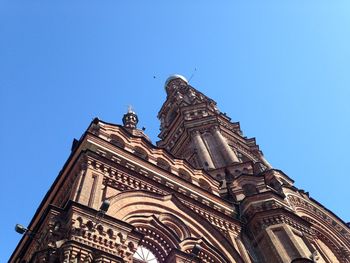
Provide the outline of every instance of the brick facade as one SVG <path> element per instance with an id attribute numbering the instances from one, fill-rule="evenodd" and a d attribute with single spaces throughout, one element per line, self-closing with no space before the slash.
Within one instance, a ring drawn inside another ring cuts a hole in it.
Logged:
<path id="1" fill-rule="evenodd" d="M 231 122 L 230 118 L 219 111 L 214 101 L 190 86 L 182 76 L 174 75 L 166 81 L 167 98 L 158 114 L 161 124 L 160 141 L 153 145 L 143 131 L 137 129 L 138 116 L 130 109 L 123 119 L 123 125 L 111 124 L 95 118 L 79 141 L 74 143 L 71 154 L 37 211 L 28 227 L 33 234 L 24 235 L 8 262 L 25 262 L 102 262 L 116 263 L 127 262 L 210 262 L 214 263 L 233 262 L 241 263 L 268 262 L 325 262 L 329 263 L 350 262 L 350 229 L 342 220 L 293 185 L 294 181 L 281 171 L 272 167 L 264 157 L 255 140 L 244 137 L 238 123 Z M 109 206 L 107 212 L 101 211 L 100 206 L 106 200 Z M 200 251 L 194 255 L 192 251 L 196 245 L 200 245 Z"/>

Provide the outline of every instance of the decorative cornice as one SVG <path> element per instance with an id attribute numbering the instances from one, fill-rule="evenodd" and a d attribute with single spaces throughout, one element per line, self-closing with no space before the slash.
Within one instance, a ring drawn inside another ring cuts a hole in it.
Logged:
<path id="1" fill-rule="evenodd" d="M 350 232 L 349 227 L 338 220 L 331 216 L 329 212 L 319 207 L 313 202 L 311 200 L 307 200 L 293 194 L 288 193 L 287 197 L 289 201 L 293 206 L 297 213 L 302 212 L 314 219 L 317 218 L 317 222 L 316 226 L 323 223 L 327 225 L 327 227 L 331 229 L 336 233 L 343 237 L 343 239 L 350 247 Z"/>
<path id="2" fill-rule="evenodd" d="M 311 224 L 304 219 L 298 216 L 292 212 L 280 207 L 281 208 L 270 209 L 272 210 L 266 210 L 255 214 L 247 225 L 254 233 L 259 233 L 261 229 L 265 229 L 270 226 L 280 224 L 286 224 L 299 231 L 305 234 L 312 236 L 316 233 L 310 228 Z"/>

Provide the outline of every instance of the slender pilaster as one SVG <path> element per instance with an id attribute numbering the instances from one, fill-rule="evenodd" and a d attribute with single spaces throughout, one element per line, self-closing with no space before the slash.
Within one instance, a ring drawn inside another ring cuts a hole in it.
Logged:
<path id="1" fill-rule="evenodd" d="M 208 151 L 201 136 L 199 131 L 195 131 L 192 135 L 194 146 L 197 151 L 197 153 L 202 164 L 204 169 L 210 169 L 215 168 L 215 167 Z"/>
<path id="2" fill-rule="evenodd" d="M 79 201 L 80 194 L 82 189 L 82 184 L 83 184 L 87 169 L 87 167 L 86 163 L 82 163 L 81 166 L 81 168 L 79 174 L 75 180 L 75 182 L 71 196 L 71 199 L 77 202 Z"/>
<path id="3" fill-rule="evenodd" d="M 225 159 L 225 160 L 228 164 L 237 163 L 240 161 L 234 152 L 229 146 L 227 141 L 226 140 L 220 132 L 218 127 L 214 127 L 212 130 L 212 133 L 217 143 L 220 147 L 218 147 L 220 150 Z"/>

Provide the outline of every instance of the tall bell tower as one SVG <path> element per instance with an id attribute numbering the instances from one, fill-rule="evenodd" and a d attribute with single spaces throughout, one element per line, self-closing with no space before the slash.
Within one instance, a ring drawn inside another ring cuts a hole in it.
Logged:
<path id="1" fill-rule="evenodd" d="M 208 171 L 212 171 L 248 161 L 261 164 L 261 169 L 271 168 L 270 164 L 266 161 L 255 142 L 255 139 L 248 139 L 242 136 L 239 123 L 232 123 L 229 117 L 219 111 L 215 102 L 188 84 L 185 78 L 181 76 L 175 75 L 168 78 L 165 84 L 165 88 L 167 93 L 167 98 L 158 115 L 161 122 L 161 132 L 158 136 L 162 139 L 156 144 L 166 149 L 177 157 L 187 159 L 196 167 L 204 169 Z"/>
<path id="2" fill-rule="evenodd" d="M 164 148 L 178 158 L 182 158 L 188 160 L 194 167 L 205 170 L 214 178 L 225 183 L 233 178 L 243 173 L 247 174 L 256 175 L 268 169 L 272 169 L 271 165 L 267 162 L 255 141 L 255 138 L 247 138 L 243 136 L 238 122 L 232 123 L 230 118 L 219 111 L 216 102 L 206 96 L 188 84 L 186 79 L 179 75 L 173 75 L 166 80 L 165 89 L 167 93 L 167 98 L 158 114 L 161 124 L 161 131 L 159 135 L 161 139 L 157 144 L 159 147 Z M 223 187 L 222 191 L 226 191 Z"/>
<path id="3" fill-rule="evenodd" d="M 16 231 L 24 235 L 8 262 L 19 263 L 59 262 L 70 263 L 188 263 L 192 262 L 219 263 L 300 263 L 305 262 L 328 263 L 350 263 L 350 230 L 348 225 L 302 190 L 293 185 L 294 181 L 281 171 L 271 166 L 264 157 L 255 140 L 244 137 L 239 124 L 220 112 L 215 102 L 190 85 L 183 76 L 173 75 L 166 80 L 165 87 L 167 98 L 158 114 L 161 124 L 160 139 L 155 146 L 143 131 L 137 128 L 138 115 L 130 108 L 123 118 L 123 125 L 109 123 L 95 118 L 78 141 L 74 139 L 70 156 L 40 205 L 28 227 L 16 225 Z"/>

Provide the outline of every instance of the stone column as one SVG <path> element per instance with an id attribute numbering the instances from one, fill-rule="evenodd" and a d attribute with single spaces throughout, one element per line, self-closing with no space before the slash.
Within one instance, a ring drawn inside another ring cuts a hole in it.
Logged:
<path id="1" fill-rule="evenodd" d="M 228 144 L 228 143 L 219 130 L 219 128 L 218 127 L 214 127 L 212 130 L 212 133 L 216 141 L 219 146 L 218 148 L 219 148 L 227 163 L 227 164 L 238 163 L 239 161 L 238 157 L 236 155 L 233 150 L 232 150 Z"/>
<path id="2" fill-rule="evenodd" d="M 243 258 L 244 262 L 249 263 L 251 263 L 250 257 L 247 251 L 248 251 L 245 247 L 240 237 L 236 237 L 235 239 L 234 237 L 234 240 L 237 244 L 238 248 L 238 252 L 239 251 L 242 258 Z"/>
<path id="3" fill-rule="evenodd" d="M 192 137 L 195 149 L 197 150 L 197 153 L 202 164 L 205 170 L 215 168 L 215 167 L 209 153 L 201 136 L 199 131 L 194 131 L 196 132 L 192 133 Z"/>

